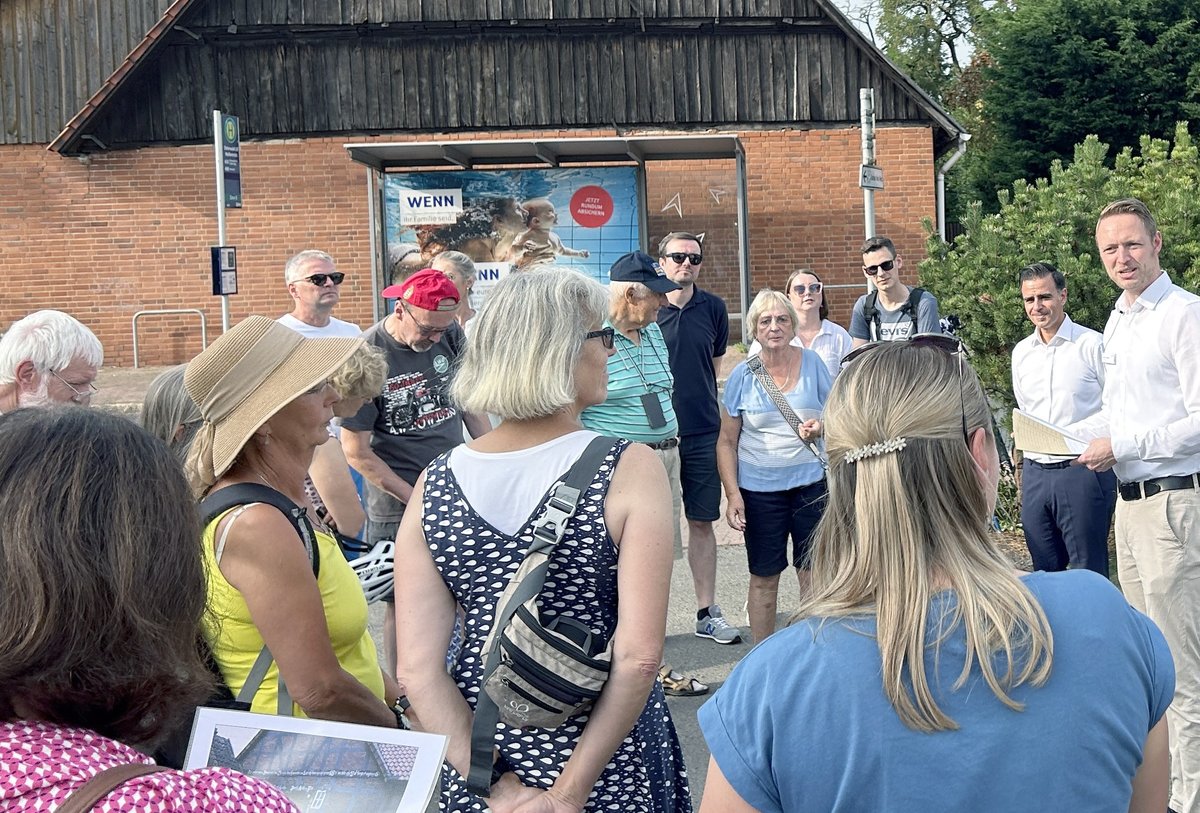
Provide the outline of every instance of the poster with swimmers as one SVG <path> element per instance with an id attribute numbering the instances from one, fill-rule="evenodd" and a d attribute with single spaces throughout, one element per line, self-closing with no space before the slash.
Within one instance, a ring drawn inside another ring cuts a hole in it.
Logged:
<path id="1" fill-rule="evenodd" d="M 389 251 L 406 244 L 416 245 L 427 262 L 444 249 L 466 253 L 477 264 L 478 278 L 473 294 L 481 295 L 506 274 L 548 265 L 574 267 L 607 285 L 609 268 L 621 255 L 640 248 L 636 167 L 585 167 L 552 169 L 429 172 L 388 174 L 384 183 L 386 235 Z"/>

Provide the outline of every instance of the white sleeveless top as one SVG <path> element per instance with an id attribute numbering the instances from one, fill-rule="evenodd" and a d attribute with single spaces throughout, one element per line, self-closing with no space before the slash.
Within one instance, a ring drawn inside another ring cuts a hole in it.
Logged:
<path id="1" fill-rule="evenodd" d="M 455 447 L 450 453 L 449 466 L 465 498 L 482 518 L 505 535 L 514 535 L 544 501 L 547 491 L 570 468 L 597 433 L 589 430 L 578 430 L 530 448 L 508 452 L 479 452 L 462 445 Z"/>

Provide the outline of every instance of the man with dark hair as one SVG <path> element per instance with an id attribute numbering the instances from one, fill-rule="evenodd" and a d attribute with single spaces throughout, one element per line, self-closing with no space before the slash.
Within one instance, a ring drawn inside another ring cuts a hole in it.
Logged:
<path id="1" fill-rule="evenodd" d="M 1200 301 L 1200 297 L 1175 285 L 1159 265 L 1162 237 L 1148 208 L 1138 199 L 1122 199 L 1105 206 L 1097 221 L 1096 240 L 1102 262 L 1111 280 L 1122 290 L 1104 330 L 1105 381 L 1103 399 L 1108 436 L 1094 439 L 1077 461 L 1095 471 L 1115 470 L 1119 483 L 1115 520 L 1118 573 L 1122 590 L 1132 605 L 1148 615 L 1162 629 L 1176 663 L 1176 692 L 1166 715 L 1169 731 L 1171 782 L 1170 808 L 1181 813 L 1200 813 L 1200 520 Z"/>
<path id="2" fill-rule="evenodd" d="M 1019 280 L 1024 309 L 1035 330 L 1014 347 L 1011 363 L 1013 390 L 1019 408 L 1033 417 L 1066 428 L 1101 411 L 1104 376 L 1102 335 L 1073 322 L 1065 312 L 1067 289 L 1064 276 L 1051 264 L 1038 262 L 1021 269 Z M 1071 568 L 1087 568 L 1108 577 L 1108 538 L 1116 497 L 1116 477 L 1110 472 L 1096 473 L 1071 464 L 1075 456 L 1026 453 L 1022 464 L 1021 523 L 1035 570 L 1058 571 Z"/>
<path id="3" fill-rule="evenodd" d="M 725 301 L 695 285 L 703 260 L 700 238 L 689 232 L 672 232 L 661 240 L 658 250 L 659 262 L 669 279 L 680 288 L 666 292 L 667 304 L 658 309 L 657 321 L 668 349 L 674 384 L 672 399 L 679 426 L 680 476 L 683 506 L 688 525 L 688 559 L 698 606 L 695 635 L 723 644 L 738 643 L 741 639 L 739 632 L 725 620 L 715 597 L 716 567 L 716 538 L 712 523 L 720 517 L 721 484 L 716 467 L 715 447 L 720 425 L 715 373 L 728 344 L 728 316 Z"/>
<path id="4" fill-rule="evenodd" d="M 922 289 L 909 287 L 899 280 L 904 261 L 897 253 L 893 242 L 887 237 L 877 236 L 866 239 L 862 247 L 862 269 L 866 278 L 874 283 L 876 289 L 859 298 L 853 307 L 849 332 L 855 347 L 874 341 L 889 341 L 904 340 L 921 333 L 937 333 L 941 331 L 937 300 L 933 295 Z"/>

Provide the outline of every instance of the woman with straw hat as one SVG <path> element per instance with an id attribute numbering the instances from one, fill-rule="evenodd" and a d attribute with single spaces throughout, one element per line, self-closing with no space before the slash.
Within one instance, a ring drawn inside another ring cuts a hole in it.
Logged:
<path id="1" fill-rule="evenodd" d="M 265 645 L 272 660 L 252 701 L 252 710 L 396 727 L 398 718 L 390 707 L 400 692 L 382 673 L 367 627 L 367 607 L 361 588 L 330 530 L 322 526 L 305 493 L 304 483 L 315 449 L 330 438 L 327 429 L 338 396 L 327 381 L 363 343 L 361 339 L 309 339 L 265 317 L 252 316 L 230 330 L 188 364 L 184 384 L 204 417 L 189 454 L 186 472 L 197 499 L 237 484 L 266 485 L 305 509 L 316 533 L 316 569 L 290 519 L 273 506 L 258 502 L 236 507 L 215 517 L 202 532 L 203 552 L 208 567 L 211 619 L 205 635 L 229 688 L 236 696 L 248 678 Z M 281 702 L 280 678 L 287 689 Z"/>

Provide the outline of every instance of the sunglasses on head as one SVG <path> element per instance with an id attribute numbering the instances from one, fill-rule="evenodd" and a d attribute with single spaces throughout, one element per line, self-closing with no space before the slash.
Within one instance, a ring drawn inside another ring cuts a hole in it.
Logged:
<path id="1" fill-rule="evenodd" d="M 963 438 L 969 443 L 969 434 L 966 422 L 965 409 L 965 397 L 963 393 L 964 374 L 964 358 L 968 355 L 966 347 L 960 339 L 949 335 L 937 333 L 921 333 L 898 342 L 917 347 L 932 347 L 951 356 L 956 356 L 958 360 L 959 388 Z M 895 342 L 876 341 L 861 346 L 847 353 L 842 360 L 843 368 L 878 347 Z"/>
<path id="2" fill-rule="evenodd" d="M 816 294 L 821 292 L 823 288 L 822 282 L 815 282 L 817 283 L 806 284 L 798 284 L 792 287 L 792 292 L 798 296 L 803 296 L 806 292 L 810 294 Z"/>
<path id="3" fill-rule="evenodd" d="M 682 264 L 685 260 L 689 261 L 691 265 L 696 266 L 700 265 L 703 261 L 703 255 L 696 253 L 672 252 L 664 256 L 677 264 Z"/>
<path id="4" fill-rule="evenodd" d="M 611 326 L 585 333 L 585 340 L 599 338 L 604 348 L 610 350 L 614 348 L 614 343 L 615 329 Z"/>
<path id="5" fill-rule="evenodd" d="M 327 280 L 332 280 L 334 285 L 341 285 L 345 278 L 345 274 L 341 272 L 333 272 L 328 274 L 322 273 L 315 274 L 295 281 L 306 281 L 318 287 L 323 287 Z"/>
<path id="6" fill-rule="evenodd" d="M 882 262 L 877 265 L 863 266 L 863 271 L 870 276 L 875 276 L 880 270 L 885 271 L 891 271 L 895 265 L 895 260 L 888 260 Z"/>

